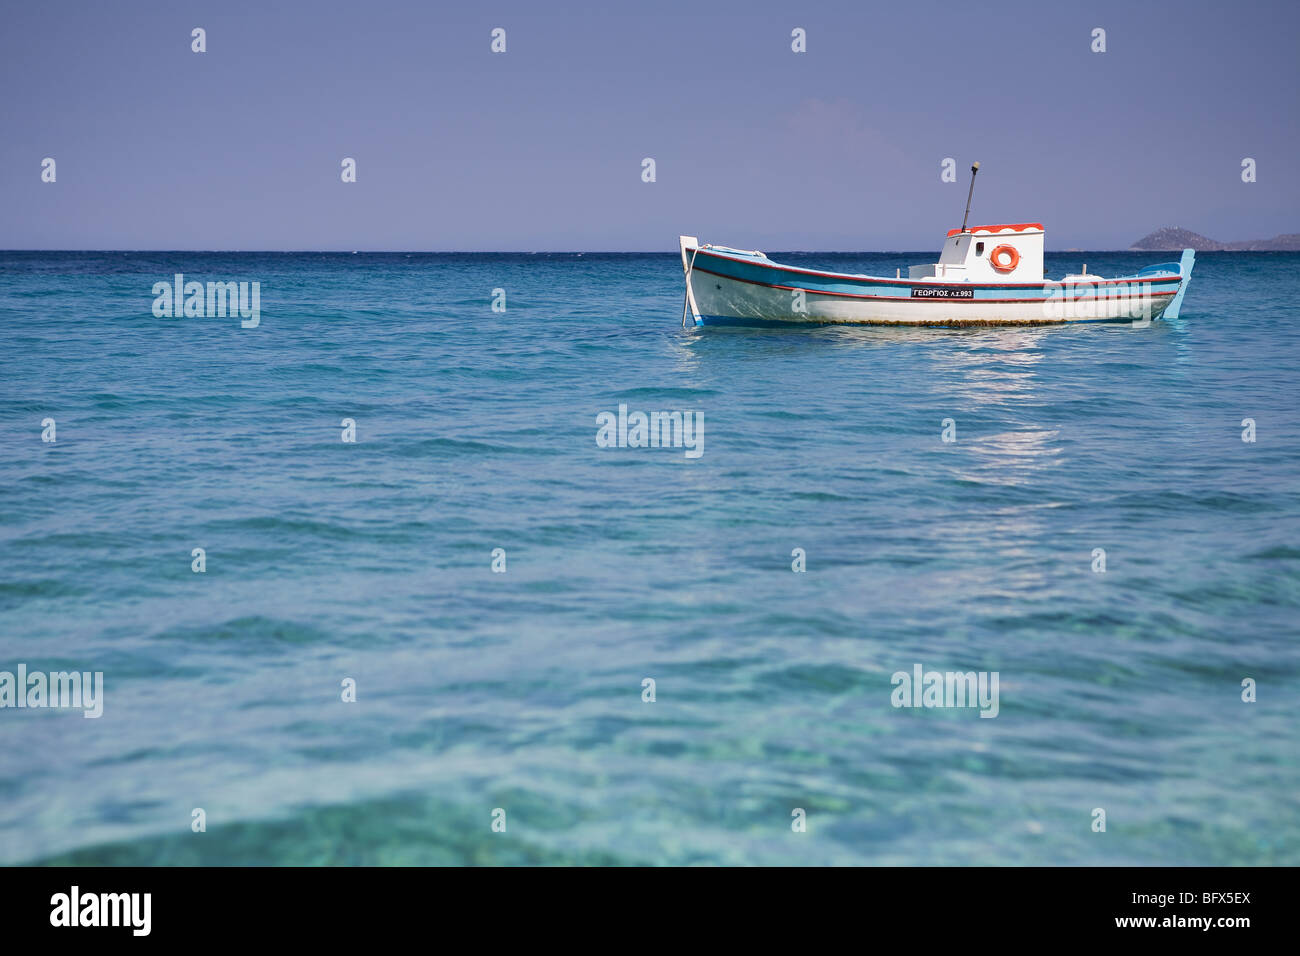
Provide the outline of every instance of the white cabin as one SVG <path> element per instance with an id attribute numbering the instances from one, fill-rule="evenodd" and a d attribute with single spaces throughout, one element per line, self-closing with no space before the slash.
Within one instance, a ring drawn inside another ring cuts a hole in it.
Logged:
<path id="1" fill-rule="evenodd" d="M 933 279 L 937 281 L 990 283 L 1007 282 L 1042 282 L 1044 277 L 1044 229 L 1042 223 L 1020 223 L 969 227 L 965 232 L 955 228 L 948 233 L 938 262 L 909 267 L 909 279 Z M 1001 268 L 995 268 L 991 258 L 995 250 L 999 250 L 997 262 Z M 1010 247 L 1011 252 L 1004 250 L 1003 246 Z"/>

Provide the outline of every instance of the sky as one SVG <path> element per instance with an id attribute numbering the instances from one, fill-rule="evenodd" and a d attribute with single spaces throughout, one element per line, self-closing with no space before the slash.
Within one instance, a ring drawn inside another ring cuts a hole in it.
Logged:
<path id="1" fill-rule="evenodd" d="M 971 162 L 980 161 L 972 223 L 1044 221 L 1049 249 L 1122 249 L 1158 227 L 1181 226 L 1225 242 L 1300 232 L 1300 3 L 1290 2 L 851 2 L 450 2 L 419 0 L 21 2 L 0 0 L 0 249 L 676 251 L 679 233 L 736 247 L 787 250 L 930 250 L 961 222 Z M 190 50 L 195 27 L 206 30 L 206 53 Z M 356 182 L 341 181 L 343 158 L 356 160 Z M 491 52 L 493 29 L 505 29 L 506 52 Z M 806 30 L 806 53 L 791 50 L 795 28 Z M 940 180 L 946 158 L 956 161 L 957 182 Z M 1241 181 L 1245 158 L 1255 159 L 1256 182 Z M 45 158 L 55 159 L 55 182 L 41 181 Z M 1106 52 L 1093 52 L 1095 28 L 1105 29 Z M 655 182 L 642 181 L 645 158 L 655 160 Z"/>

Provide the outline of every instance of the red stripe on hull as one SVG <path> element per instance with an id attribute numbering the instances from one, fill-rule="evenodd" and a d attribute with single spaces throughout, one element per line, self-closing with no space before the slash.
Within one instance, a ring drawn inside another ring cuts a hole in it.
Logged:
<path id="1" fill-rule="evenodd" d="M 773 263 L 738 258 L 710 252 L 700 247 L 696 254 L 709 256 L 727 261 L 775 270 L 835 279 L 851 283 L 917 286 L 929 286 L 943 283 L 924 282 L 913 280 L 893 279 L 832 273 Z M 1119 283 L 1164 282 L 1174 281 L 1180 277 L 1172 273 L 1164 276 L 1138 277 L 1115 279 L 1097 279 L 1092 285 L 1099 285 Z M 1010 289 L 1041 288 L 1043 283 L 977 283 L 980 288 L 1001 288 Z M 718 275 L 726 275 L 695 265 L 696 269 Z"/>
<path id="2" fill-rule="evenodd" d="M 989 304 L 1066 302 L 1109 301 L 1121 297 L 1111 296 L 1090 296 L 1043 298 L 997 299 L 919 299 L 912 297 L 901 297 L 829 291 L 763 282 L 724 274 L 696 265 L 693 271 L 698 271 L 735 281 L 769 288 L 793 291 L 800 290 L 817 295 L 834 296 L 875 301 L 942 302 L 946 304 Z M 1165 292 L 1150 292 L 1143 295 L 1150 298 L 1176 295 L 1177 290 Z M 1015 286 L 977 284 L 981 288 L 1024 288 L 1026 284 Z M 1163 281 L 1175 281 L 1167 278 Z M 901 284 L 897 281 L 889 284 Z M 1042 288 L 1040 283 L 1036 288 Z"/>

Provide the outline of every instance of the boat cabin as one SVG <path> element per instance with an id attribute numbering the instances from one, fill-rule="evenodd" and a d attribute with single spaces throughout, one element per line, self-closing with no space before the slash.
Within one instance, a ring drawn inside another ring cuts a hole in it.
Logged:
<path id="1" fill-rule="evenodd" d="M 990 283 L 1007 282 L 1042 282 L 1044 277 L 1044 227 L 1040 222 L 978 226 L 948 231 L 938 263 L 909 266 L 909 279 L 932 279 L 939 281 Z"/>

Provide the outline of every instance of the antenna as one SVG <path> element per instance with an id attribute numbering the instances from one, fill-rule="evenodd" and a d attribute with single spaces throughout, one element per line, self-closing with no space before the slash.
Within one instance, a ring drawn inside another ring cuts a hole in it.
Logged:
<path id="1" fill-rule="evenodd" d="M 961 232 L 966 232 L 967 219 L 968 219 L 975 178 L 981 163 L 977 161 L 971 166 L 971 174 L 972 174 L 965 214 L 964 214 Z"/>

